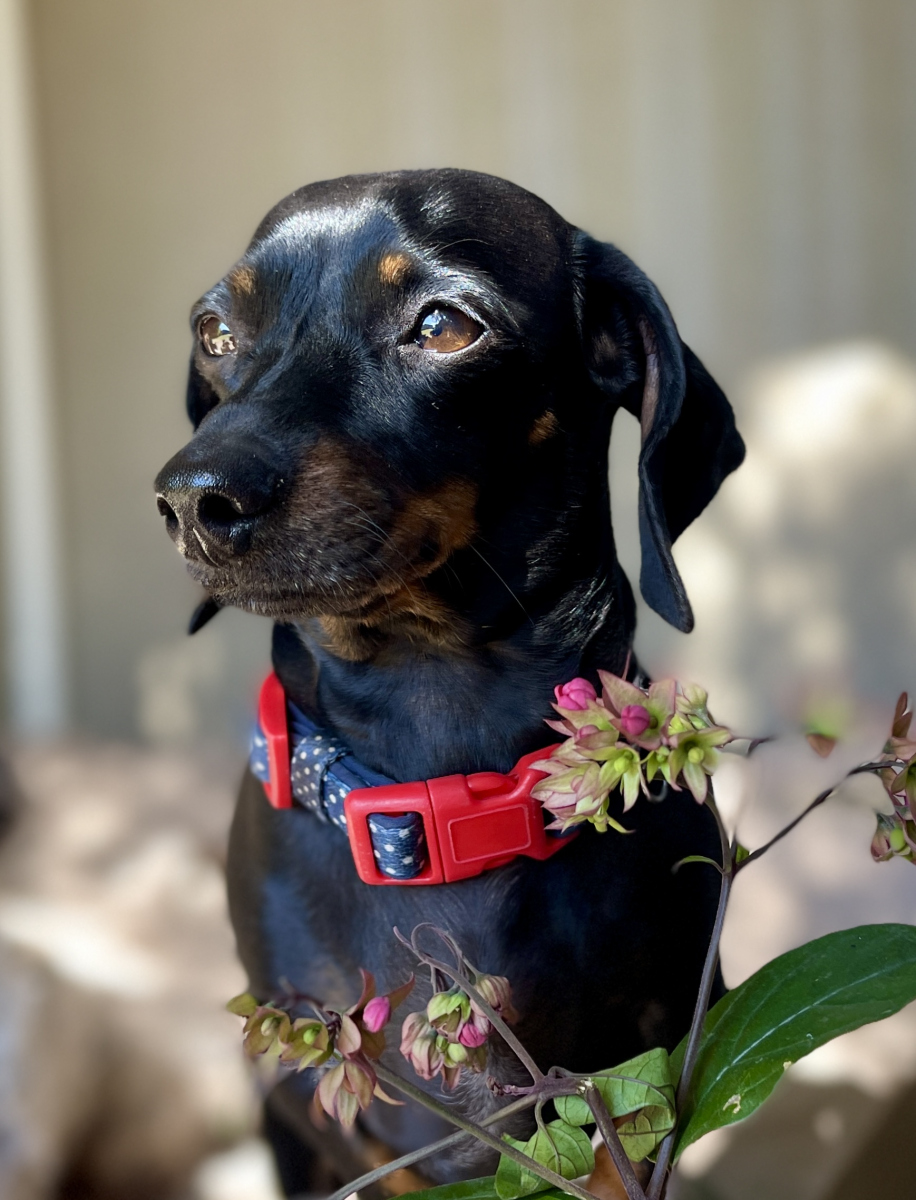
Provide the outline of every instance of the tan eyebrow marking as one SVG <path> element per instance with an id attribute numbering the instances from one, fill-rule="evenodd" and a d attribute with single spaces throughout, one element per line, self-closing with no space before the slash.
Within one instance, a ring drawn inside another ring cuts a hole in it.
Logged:
<path id="1" fill-rule="evenodd" d="M 391 252 L 385 254 L 379 262 L 378 271 L 379 277 L 382 283 L 390 285 L 395 285 L 402 282 L 411 265 L 411 258 L 403 252 Z"/>
<path id="2" fill-rule="evenodd" d="M 228 277 L 229 286 L 238 294 L 247 296 L 252 294 L 255 289 L 255 271 L 248 265 L 236 267 L 232 270 Z"/>
<path id="3" fill-rule="evenodd" d="M 555 435 L 559 430 L 559 423 L 554 413 L 548 410 L 535 420 L 528 434 L 528 445 L 537 445 Z"/>

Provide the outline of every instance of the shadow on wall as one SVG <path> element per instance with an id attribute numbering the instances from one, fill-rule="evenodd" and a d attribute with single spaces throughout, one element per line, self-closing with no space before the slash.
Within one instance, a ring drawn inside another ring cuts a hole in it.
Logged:
<path id="1" fill-rule="evenodd" d="M 258 684 L 270 669 L 270 621 L 234 610 L 225 610 L 193 637 L 179 633 L 167 640 L 154 643 L 140 657 L 135 669 L 138 731 L 146 742 L 156 747 L 191 748 L 200 743 L 232 743 L 239 771 L 245 757 L 255 714 Z"/>
<path id="2" fill-rule="evenodd" d="M 891 349 L 874 342 L 854 342 L 811 350 L 760 368 L 737 397 L 740 427 L 748 445 L 747 461 L 726 483 L 708 511 L 678 541 L 675 553 L 698 619 L 690 637 L 675 634 L 651 613 L 641 611 L 638 644 L 641 657 L 655 673 L 676 673 L 703 681 L 716 699 L 718 716 L 753 733 L 799 718 L 803 707 L 827 696 L 835 708 L 855 702 L 891 706 L 900 690 L 916 688 L 916 522 L 916 476 L 911 467 L 916 439 L 916 366 Z M 629 423 L 612 449 L 612 478 L 619 525 L 625 526 L 620 555 L 635 578 L 633 431 Z"/>
<path id="3" fill-rule="evenodd" d="M 699 521 L 680 538 L 675 551 L 697 618 L 694 634 L 679 635 L 641 606 L 637 644 L 641 659 L 655 675 L 672 673 L 708 686 L 714 714 L 742 732 L 787 734 L 746 763 L 728 759 L 717 777 L 717 796 L 729 822 L 750 848 L 762 844 L 822 789 L 881 748 L 899 691 L 916 692 L 916 481 L 911 466 L 916 426 L 916 367 L 885 345 L 857 342 L 811 350 L 760 368 L 737 399 L 748 458 Z M 912 1193 L 892 1186 L 901 1178 L 900 1154 L 885 1143 L 880 1163 L 873 1143 L 916 1077 L 916 1005 L 831 1043 L 791 1068 L 770 1104 L 745 1124 L 715 1133 L 686 1154 L 680 1198 L 692 1200 L 870 1200 L 873 1192 L 860 1184 L 868 1161 L 872 1183 L 895 1199 Z M 771 958 L 825 932 L 871 922 L 916 920 L 916 871 L 904 863 L 875 866 L 869 854 L 875 810 L 887 807 L 878 781 L 861 778 L 848 785 L 744 877 L 735 892 L 722 945 L 726 982 L 733 987 Z M 633 579 L 639 567 L 635 528 L 636 422 L 624 421 L 612 443 L 611 475 L 621 559 Z M 818 759 L 797 732 L 798 721 L 816 712 L 845 727 L 845 736 L 829 760 Z"/>

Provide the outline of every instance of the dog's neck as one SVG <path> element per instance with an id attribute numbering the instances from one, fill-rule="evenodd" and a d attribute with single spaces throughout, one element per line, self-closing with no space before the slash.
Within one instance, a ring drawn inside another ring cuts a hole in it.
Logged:
<path id="1" fill-rule="evenodd" d="M 574 504 L 558 505 L 534 537 L 501 536 L 495 527 L 415 588 L 396 598 L 396 607 L 381 606 L 366 620 L 316 618 L 275 628 L 274 663 L 290 697 L 314 719 L 335 732 L 366 765 L 400 781 L 477 770 L 508 770 L 521 755 L 557 739 L 543 721 L 550 716 L 554 685 L 578 675 L 594 676 L 597 666 L 622 671 L 631 642 L 634 623 L 632 592 L 615 556 L 605 483 L 603 478 Z M 515 516 L 503 513 L 499 525 L 511 532 Z M 520 497 L 520 511 L 531 512 L 529 497 Z"/>

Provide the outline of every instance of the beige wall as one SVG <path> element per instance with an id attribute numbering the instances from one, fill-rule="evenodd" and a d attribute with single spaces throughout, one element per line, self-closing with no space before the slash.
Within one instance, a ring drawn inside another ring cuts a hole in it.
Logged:
<path id="1" fill-rule="evenodd" d="M 749 368 L 767 356 L 820 341 L 873 334 L 916 354 L 916 7 L 908 0 L 466 0 L 457 5 L 387 0 L 33 0 L 29 8 L 53 310 L 48 336 L 56 373 L 68 636 L 75 725 L 96 732 L 163 736 L 241 728 L 251 682 L 265 664 L 266 631 L 256 619 L 227 613 L 191 643 L 181 637 L 195 595 L 157 517 L 150 480 L 188 434 L 182 410 L 188 306 L 238 255 L 262 213 L 278 198 L 303 182 L 353 171 L 451 164 L 503 174 L 543 195 L 570 219 L 624 246 L 661 285 L 688 339 L 724 384 L 736 390 Z"/>

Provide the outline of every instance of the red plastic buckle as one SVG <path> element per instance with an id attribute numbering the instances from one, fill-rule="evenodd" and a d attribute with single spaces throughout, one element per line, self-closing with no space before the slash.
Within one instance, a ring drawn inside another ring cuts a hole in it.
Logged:
<path id="1" fill-rule="evenodd" d="M 530 764 L 549 755 L 554 746 L 524 755 L 508 775 L 492 772 L 447 776 L 426 781 L 352 790 L 344 801 L 349 840 L 357 872 L 363 882 L 376 885 L 424 885 L 458 881 L 508 863 L 519 855 L 545 861 L 572 839 L 550 837 L 545 833 L 543 807 L 531 795 L 531 790 L 545 775 Z M 422 817 L 426 840 L 427 866 L 411 879 L 393 879 L 381 873 L 376 865 L 368 823 L 370 814 L 397 814 L 415 811 Z"/>
<path id="2" fill-rule="evenodd" d="M 270 804 L 276 809 L 287 809 L 293 806 L 291 783 L 289 740 L 285 692 L 277 675 L 273 672 L 265 679 L 260 692 L 258 716 L 260 727 L 266 739 L 270 782 L 263 782 L 264 789 Z"/>

